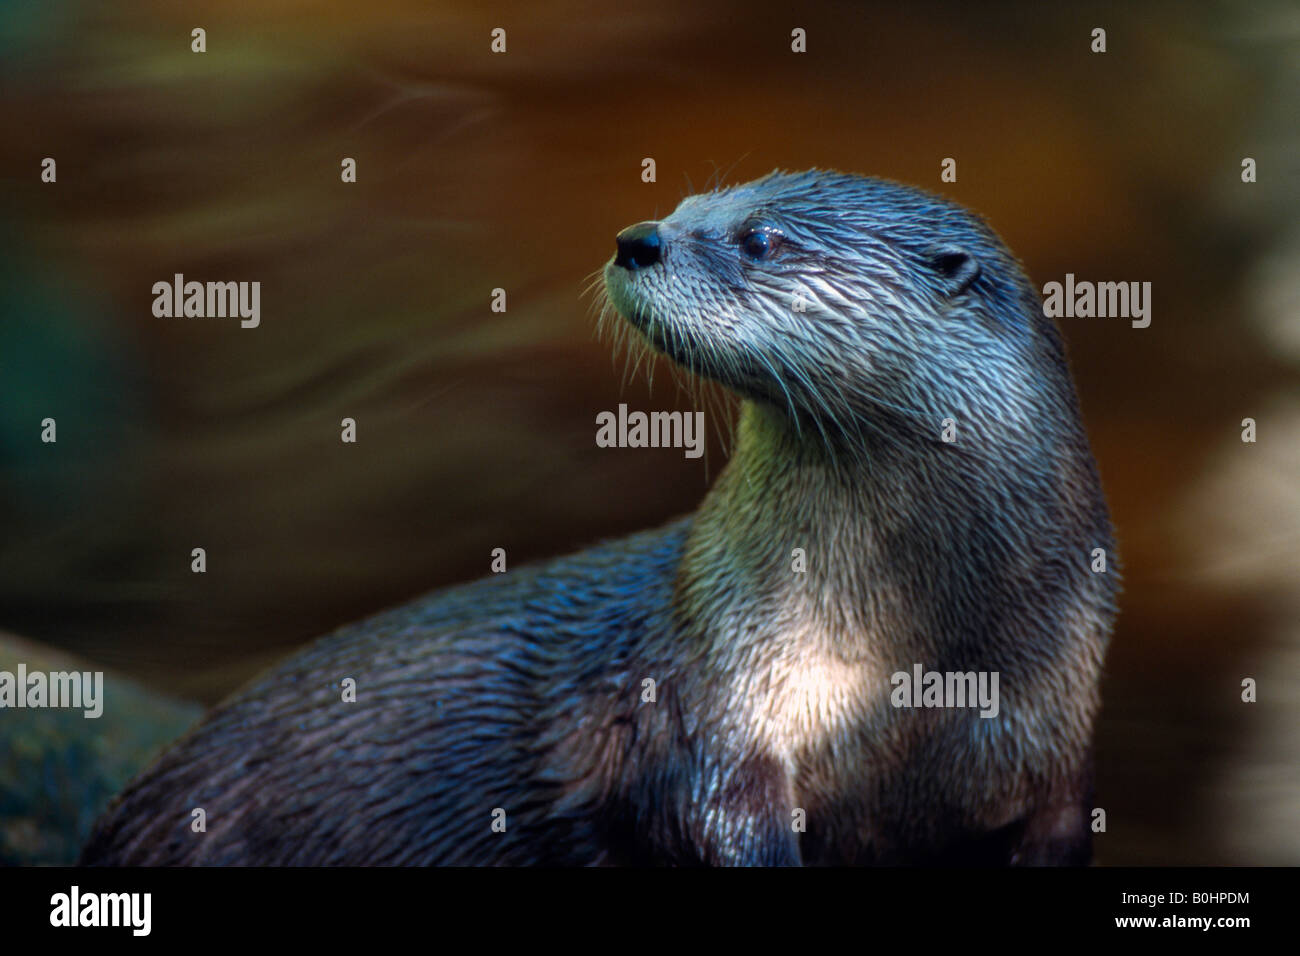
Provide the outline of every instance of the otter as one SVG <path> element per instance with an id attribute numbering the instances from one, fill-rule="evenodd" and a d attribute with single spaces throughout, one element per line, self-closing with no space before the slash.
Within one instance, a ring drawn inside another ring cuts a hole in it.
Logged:
<path id="1" fill-rule="evenodd" d="M 636 864 L 1082 864 L 1090 861 L 1091 735 L 1118 586 L 1112 527 L 1058 330 L 1016 259 L 980 217 L 936 195 L 880 179 L 812 169 L 688 196 L 668 218 L 623 229 L 604 273 L 604 312 L 637 339 L 741 397 L 730 459 L 694 515 L 566 557 L 433 594 L 327 636 L 234 695 L 130 785 L 98 822 L 81 857 L 84 864 Z M 941 698 L 917 707 L 899 677 L 921 672 L 998 676 L 995 714 Z M 356 702 L 342 703 L 339 683 L 356 678 Z M 194 809 L 206 811 L 206 832 L 190 828 Z"/>

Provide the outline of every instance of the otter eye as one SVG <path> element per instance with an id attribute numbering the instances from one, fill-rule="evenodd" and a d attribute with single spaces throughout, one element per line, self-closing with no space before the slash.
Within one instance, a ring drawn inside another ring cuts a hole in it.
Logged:
<path id="1" fill-rule="evenodd" d="M 739 241 L 740 248 L 747 257 L 754 261 L 760 261 L 770 256 L 779 245 L 781 238 L 780 234 L 774 230 L 760 227 L 751 227 L 742 232 Z"/>

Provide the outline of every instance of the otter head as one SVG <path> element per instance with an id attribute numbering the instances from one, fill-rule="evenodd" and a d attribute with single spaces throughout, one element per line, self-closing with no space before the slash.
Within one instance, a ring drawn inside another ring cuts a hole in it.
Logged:
<path id="1" fill-rule="evenodd" d="M 1010 392 L 1026 398 L 1020 414 L 1032 415 L 1052 409 L 1025 406 L 1061 400 L 1070 389 L 1058 337 L 1015 258 L 979 218 L 958 205 L 916 189 L 883 180 L 816 170 L 795 174 L 776 172 L 753 182 L 686 198 L 669 217 L 628 227 L 617 235 L 617 252 L 603 270 L 610 303 L 648 343 L 693 373 L 718 381 L 745 397 L 771 403 L 795 419 L 855 440 L 891 425 L 934 436 L 945 416 L 977 425 L 998 418 Z M 1046 367 L 1058 381 L 1041 381 Z"/>

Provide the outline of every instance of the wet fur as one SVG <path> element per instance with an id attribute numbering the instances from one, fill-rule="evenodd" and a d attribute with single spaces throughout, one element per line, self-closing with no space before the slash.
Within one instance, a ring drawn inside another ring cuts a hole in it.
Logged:
<path id="1" fill-rule="evenodd" d="M 744 397 L 732 458 L 696 514 L 668 526 L 422 599 L 322 639 L 226 703 L 136 781 L 101 820 L 84 852 L 85 863 L 512 864 L 1084 863 L 1089 859 L 1090 740 L 1118 579 L 1089 570 L 1092 548 L 1114 555 L 1111 527 L 1058 335 L 1015 259 L 980 219 L 941 198 L 882 181 L 813 170 L 690 197 L 664 223 L 664 262 L 635 274 L 607 266 L 608 300 L 643 340 Z M 998 670 L 1002 711 L 990 720 L 973 710 L 892 708 L 889 675 L 917 663 L 936 671 Z M 785 241 L 770 261 L 750 263 L 737 253 L 736 234 L 755 219 L 779 229 Z M 340 703 L 341 678 L 357 678 L 358 702 Z M 191 808 L 207 810 L 208 833 L 189 831 Z M 807 550 L 808 572 L 791 572 L 791 549 Z M 939 440 L 943 418 L 956 420 L 958 442 Z M 507 831 L 491 832 L 491 812 L 506 810 Z M 641 702 L 644 679 L 656 681 L 657 701 Z M 807 833 L 791 829 L 794 809 L 806 811 Z M 802 314 L 789 308 L 796 290 L 810 303 Z"/>

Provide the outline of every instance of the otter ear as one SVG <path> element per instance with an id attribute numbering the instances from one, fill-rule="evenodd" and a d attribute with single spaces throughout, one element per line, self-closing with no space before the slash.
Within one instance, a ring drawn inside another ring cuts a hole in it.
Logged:
<path id="1" fill-rule="evenodd" d="M 949 244 L 932 246 L 926 253 L 944 291 L 950 296 L 954 296 L 966 290 L 979 275 L 981 270 L 980 262 L 962 247 Z"/>

